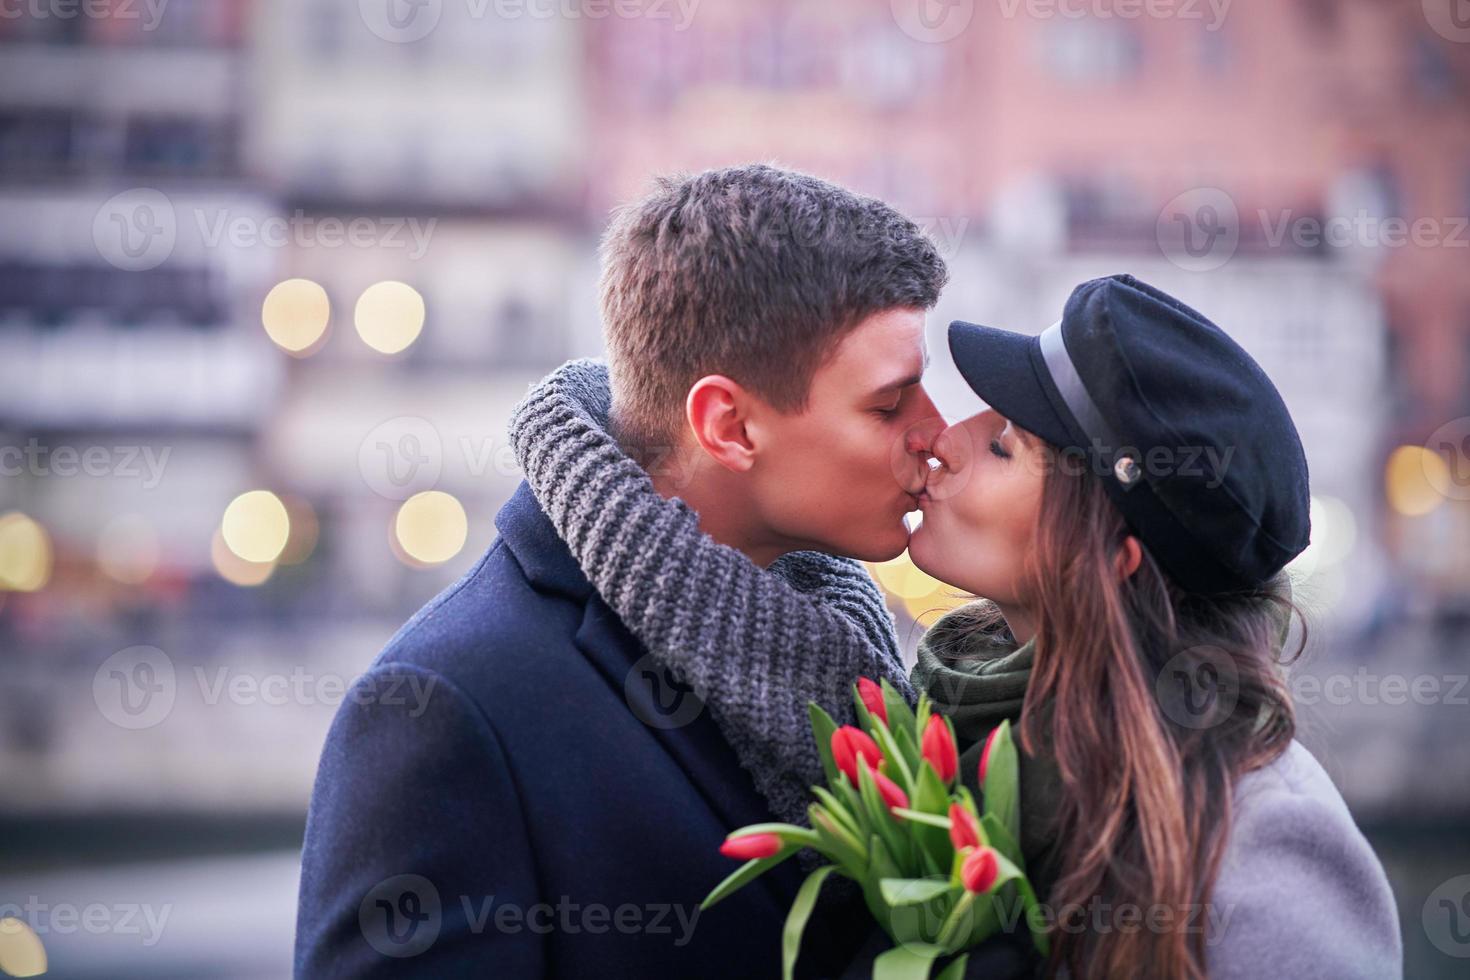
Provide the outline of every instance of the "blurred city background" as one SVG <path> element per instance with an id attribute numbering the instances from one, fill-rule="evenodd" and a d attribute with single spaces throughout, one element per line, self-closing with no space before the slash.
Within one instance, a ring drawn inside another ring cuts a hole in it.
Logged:
<path id="1" fill-rule="evenodd" d="M 0 975 L 34 972 L 42 943 L 54 977 L 280 977 L 289 974 L 300 836 L 319 749 L 344 690 L 410 613 L 465 571 L 494 540 L 493 515 L 519 482 L 504 423 L 526 387 L 566 358 L 600 354 L 595 247 L 610 210 L 659 173 L 762 160 L 809 171 L 889 201 L 927 227 L 952 267 L 952 283 L 930 320 L 931 394 L 952 419 L 978 409 L 949 363 L 942 330 L 953 317 L 1039 332 L 1081 279 L 1128 270 L 1203 309 L 1254 353 L 1279 385 L 1308 445 L 1315 538 L 1293 570 L 1314 620 L 1307 660 L 1294 674 L 1303 740 L 1325 764 L 1386 863 L 1400 903 L 1410 977 L 1463 976 L 1470 937 L 1470 339 L 1470 3 L 1462 0 L 145 0 L 0 0 L 0 916 Z M 871 568 L 888 593 L 910 656 L 921 626 L 957 599 L 903 559 Z"/>

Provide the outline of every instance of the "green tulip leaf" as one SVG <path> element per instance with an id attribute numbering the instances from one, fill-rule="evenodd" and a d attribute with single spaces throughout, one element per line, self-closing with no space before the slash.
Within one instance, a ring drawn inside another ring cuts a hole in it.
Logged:
<path id="1" fill-rule="evenodd" d="M 915 723 L 915 715 L 913 710 L 899 692 L 891 685 L 887 679 L 882 679 L 881 687 L 890 730 L 905 728 L 913 731 Z"/>
<path id="2" fill-rule="evenodd" d="M 873 980 L 927 980 L 935 959 L 945 951 L 940 947 L 916 943 L 906 943 L 882 954 L 873 961 Z"/>
<path id="3" fill-rule="evenodd" d="M 831 865 L 815 869 L 803 882 L 790 908 L 783 930 L 782 960 L 783 980 L 792 980 L 794 969 L 799 953 L 802 934 L 817 900 L 822 883 L 835 868 Z"/>
<path id="4" fill-rule="evenodd" d="M 700 909 L 705 911 L 768 870 L 780 864 L 798 851 L 800 847 L 789 847 L 768 858 L 754 859 L 748 861 L 716 886 L 701 903 Z"/>
<path id="5" fill-rule="evenodd" d="M 934 980 L 963 980 L 968 959 L 968 954 L 958 956 L 955 960 L 953 960 Z"/>
<path id="6" fill-rule="evenodd" d="M 1024 866 L 1021 852 L 1018 842 L 1013 839 L 1008 831 L 992 813 L 986 813 L 981 818 L 981 825 L 988 843 L 1017 866 Z"/>
<path id="7" fill-rule="evenodd" d="M 952 883 L 945 879 L 913 878 L 887 878 L 879 880 L 880 892 L 889 906 L 899 906 L 917 904 L 928 901 L 948 891 L 953 887 Z"/>
<path id="8" fill-rule="evenodd" d="M 908 821 L 923 824 L 948 831 L 950 827 L 950 821 L 948 817 L 944 817 L 907 808 L 895 808 L 892 813 Z"/>
<path id="9" fill-rule="evenodd" d="M 1011 733 L 1010 722 L 1007 718 L 996 730 L 982 790 L 985 813 L 992 814 L 1008 832 L 1011 840 L 1020 840 L 1019 818 L 1018 757 Z"/>
<path id="10" fill-rule="evenodd" d="M 838 726 L 828 713 L 819 705 L 814 702 L 809 702 L 809 712 L 814 738 L 823 766 L 828 785 L 835 785 L 838 777 L 838 771 L 832 758 L 831 739 Z"/>

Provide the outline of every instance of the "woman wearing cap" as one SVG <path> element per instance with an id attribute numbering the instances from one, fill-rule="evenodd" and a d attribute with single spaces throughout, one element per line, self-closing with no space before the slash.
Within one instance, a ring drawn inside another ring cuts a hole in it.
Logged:
<path id="1" fill-rule="evenodd" d="M 1035 338 L 956 322 L 949 343 L 963 377 L 991 408 L 944 430 L 933 447 L 939 463 L 923 499 L 924 520 L 909 542 L 913 562 L 937 578 L 989 599 L 951 612 L 924 636 L 914 678 L 978 751 L 986 734 L 1004 719 L 1019 719 L 1023 747 L 1023 833 L 1029 864 L 1056 915 L 1092 918 L 1098 903 L 1103 929 L 1056 929 L 1053 961 L 1079 976 L 1246 977 L 1394 977 L 1402 975 L 1401 938 L 1386 876 L 1324 770 L 1294 738 L 1293 708 L 1280 666 L 1301 649 L 1284 650 L 1291 605 L 1283 567 L 1308 544 L 1308 477 L 1300 440 L 1275 387 L 1244 350 L 1200 314 L 1144 283 L 1125 276 L 1086 282 L 1073 293 L 1061 321 Z M 1173 928 L 1123 930 L 1121 907 L 1172 914 Z"/>
<path id="2" fill-rule="evenodd" d="M 948 337 L 958 368 L 988 409 L 945 429 L 932 446 L 937 465 L 921 498 L 924 519 L 908 546 L 913 562 L 936 578 L 984 598 L 950 612 L 923 636 L 912 679 L 955 723 L 971 788 L 985 737 L 1006 718 L 1019 724 L 1023 844 L 1028 870 L 1055 922 L 1049 971 L 1080 977 L 1401 977 L 1402 948 L 1394 902 L 1384 872 L 1326 773 L 1298 742 L 1283 666 L 1292 606 L 1283 567 L 1308 544 L 1308 473 L 1299 438 L 1275 387 L 1247 354 L 1205 317 L 1129 275 L 1084 282 L 1070 297 L 1060 322 L 1036 337 L 955 322 Z M 729 730 L 745 720 L 750 740 L 767 745 L 750 767 L 758 785 L 819 780 L 820 766 L 807 733 L 807 700 L 850 715 L 831 700 L 834 680 L 781 669 L 781 644 L 814 633 L 785 624 L 689 614 L 693 610 L 737 608 L 752 592 L 783 598 L 787 618 L 806 617 L 848 638 L 852 625 L 821 600 L 832 583 L 758 568 L 739 552 L 702 535 L 687 504 L 661 498 L 631 460 L 621 479 L 595 489 L 623 520 L 574 529 L 561 511 L 547 514 L 574 551 L 634 544 L 653 530 L 722 575 L 662 577 L 655 590 L 622 588 L 617 569 L 593 584 L 645 646 L 693 686 Z M 531 397 L 575 420 L 590 452 L 617 450 L 577 391 L 552 383 Z M 565 473 L 527 473 L 542 500 L 573 493 Z"/>

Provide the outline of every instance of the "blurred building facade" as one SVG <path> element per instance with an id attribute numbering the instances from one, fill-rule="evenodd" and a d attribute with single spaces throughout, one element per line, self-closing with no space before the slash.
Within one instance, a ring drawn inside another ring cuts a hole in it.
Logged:
<path id="1" fill-rule="evenodd" d="M 0 592 L 0 635 L 7 663 L 0 759 L 18 776 L 4 806 L 26 811 L 163 806 L 300 812 L 331 699 L 277 708 L 200 700 L 220 668 L 352 678 L 405 616 L 465 568 L 493 539 L 492 515 L 519 480 L 502 426 L 524 387 L 565 358 L 599 352 L 595 243 L 610 207 L 641 192 L 652 174 L 762 159 L 808 170 L 890 200 L 927 227 L 952 265 L 952 285 L 930 323 L 936 353 L 952 316 L 1041 330 L 1081 278 L 1128 269 L 1194 302 L 1233 332 L 1279 382 L 1309 448 L 1320 538 L 1301 566 L 1303 593 L 1334 632 L 1323 665 L 1392 663 L 1387 646 L 1410 648 L 1415 664 L 1460 664 L 1470 586 L 1470 504 L 1449 494 L 1425 500 L 1410 450 L 1470 414 L 1470 52 L 1415 5 L 1354 0 L 1200 7 L 1197 19 L 1079 16 L 1042 4 L 974 5 L 961 32 L 905 23 L 888 3 L 776 0 L 661 7 L 662 16 L 594 16 L 573 4 L 548 17 L 475 3 L 438 3 L 424 33 L 340 0 L 173 0 L 160 8 L 114 3 L 100 16 L 61 17 L 44 5 L 0 19 L 0 432 L 28 461 L 0 480 L 0 509 L 44 534 L 44 586 Z M 1325 741 L 1373 768 L 1346 786 L 1355 803 L 1391 809 L 1403 794 L 1470 809 L 1462 787 L 1404 765 L 1458 716 L 1428 713 L 1408 735 L 1398 714 L 1348 707 L 1331 717 Z M 90 684 L 105 655 L 142 642 L 166 651 L 184 694 L 165 724 L 110 741 Z M 291 514 L 291 543 L 277 560 L 249 563 L 221 538 L 222 516 L 237 495 L 258 487 L 278 495 Z M 463 520 L 459 547 L 427 561 L 403 540 L 400 507 L 427 489 L 452 496 Z M 956 600 L 903 561 L 876 569 L 913 644 L 912 623 Z M 931 389 L 951 416 L 971 412 L 969 392 L 938 356 Z M 100 472 L 61 478 L 64 449 L 108 453 Z M 270 330 L 273 307 L 318 328 L 295 346 Z M 1384 241 L 1392 221 L 1430 223 L 1420 240 Z M 401 346 L 372 332 L 408 319 Z"/>
<path id="2" fill-rule="evenodd" d="M 1470 425 L 1470 43 L 1419 3 L 1308 0 L 1195 7 L 1197 18 L 1076 16 L 1048 3 L 954 4 L 965 23 L 906 22 L 899 3 L 795 0 L 653 4 L 645 16 L 593 15 L 592 5 L 408 4 L 405 21 L 348 0 L 112 0 L 70 17 L 59 3 L 6 7 L 0 18 L 0 587 L 0 818 L 185 813 L 301 816 L 324 732 L 344 688 L 410 613 L 469 566 L 494 538 L 492 516 L 519 480 L 503 425 L 525 387 L 565 358 L 599 353 L 596 242 L 611 207 L 642 192 L 652 174 L 759 160 L 805 169 L 891 201 L 928 229 L 952 267 L 952 283 L 930 320 L 931 393 L 951 418 L 978 407 L 944 356 L 944 327 L 953 317 L 1040 331 L 1079 280 L 1127 269 L 1199 306 L 1236 336 L 1278 382 L 1304 436 L 1314 481 L 1314 545 L 1293 570 L 1323 638 L 1299 676 L 1464 675 L 1470 607 Z M 1362 819 L 1458 822 L 1470 811 L 1470 766 L 1456 750 L 1466 710 L 1450 694 L 1423 706 L 1370 696 L 1305 699 L 1302 730 Z M 108 708 L 112 659 L 142 644 L 170 678 L 170 708 L 146 725 Z M 889 594 L 905 643 L 957 597 L 902 559 L 871 569 Z M 289 518 L 277 557 L 254 562 L 224 518 L 249 491 L 267 491 Z"/>

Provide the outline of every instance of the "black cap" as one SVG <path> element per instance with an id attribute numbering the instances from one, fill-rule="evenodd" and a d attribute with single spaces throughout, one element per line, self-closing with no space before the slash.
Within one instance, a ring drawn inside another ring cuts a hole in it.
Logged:
<path id="1" fill-rule="evenodd" d="M 1308 467 L 1298 433 L 1275 386 L 1256 362 L 1220 328 L 1190 307 L 1127 274 L 1083 282 L 1070 296 L 1060 322 L 1036 337 L 957 321 L 949 327 L 949 345 L 959 371 L 975 392 L 997 412 L 1063 451 L 1068 458 L 1084 458 L 1100 478 L 1131 529 L 1170 575 L 1190 592 L 1213 594 L 1261 587 L 1307 546 L 1310 531 Z"/>

